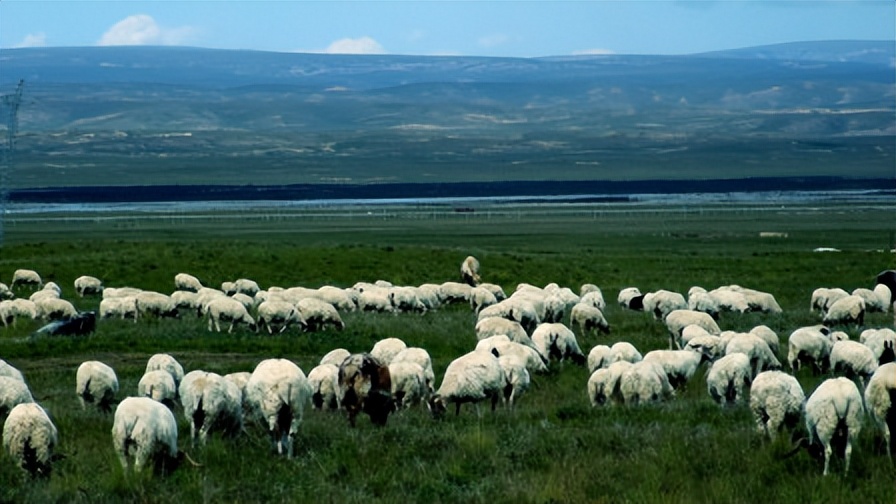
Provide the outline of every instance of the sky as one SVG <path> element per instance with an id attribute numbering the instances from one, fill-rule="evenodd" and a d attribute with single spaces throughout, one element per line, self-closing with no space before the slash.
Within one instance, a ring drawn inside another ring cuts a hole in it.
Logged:
<path id="1" fill-rule="evenodd" d="M 530 57 L 588 54 L 686 54 L 788 42 L 823 40 L 896 40 L 896 0 L 656 0 L 530 1 L 498 0 L 391 1 L 207 0 L 0 0 L 0 48 L 123 45 L 175 45 L 213 48 L 292 52 Z"/>

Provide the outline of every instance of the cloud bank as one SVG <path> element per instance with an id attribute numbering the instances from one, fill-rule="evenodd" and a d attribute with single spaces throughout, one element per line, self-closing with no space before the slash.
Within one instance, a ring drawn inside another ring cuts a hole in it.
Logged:
<path id="1" fill-rule="evenodd" d="M 191 27 L 167 28 L 159 26 L 151 16 L 144 14 L 136 14 L 128 17 L 118 22 L 105 32 L 96 45 L 101 46 L 132 45 L 180 45 L 190 38 L 194 31 Z"/>
<path id="2" fill-rule="evenodd" d="M 13 48 L 18 48 L 41 47 L 46 46 L 46 35 L 43 33 L 30 33 L 24 37 L 21 41 L 13 46 Z"/>
<path id="3" fill-rule="evenodd" d="M 385 48 L 374 39 L 368 36 L 364 36 L 357 38 L 345 38 L 334 41 L 322 52 L 330 54 L 386 54 Z"/>

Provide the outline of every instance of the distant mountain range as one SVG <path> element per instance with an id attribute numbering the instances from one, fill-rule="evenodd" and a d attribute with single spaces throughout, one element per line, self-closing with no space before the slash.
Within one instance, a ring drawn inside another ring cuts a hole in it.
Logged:
<path id="1" fill-rule="evenodd" d="M 0 49 L 0 94 L 11 94 L 20 78 L 25 81 L 11 187 L 186 184 L 422 183 L 517 180 L 598 180 L 715 179 L 779 176 L 893 177 L 896 133 L 896 44 L 892 41 L 828 41 L 776 45 L 683 56 L 616 55 L 533 58 L 308 54 L 170 47 L 89 47 Z"/>

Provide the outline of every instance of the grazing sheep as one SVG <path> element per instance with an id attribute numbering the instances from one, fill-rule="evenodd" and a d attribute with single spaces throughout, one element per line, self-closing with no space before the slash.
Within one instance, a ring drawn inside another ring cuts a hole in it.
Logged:
<path id="1" fill-rule="evenodd" d="M 127 297 L 129 296 L 134 297 L 143 290 L 138 288 L 132 287 L 121 287 L 119 288 L 109 287 L 103 289 L 102 296 L 103 299 L 121 297 Z"/>
<path id="2" fill-rule="evenodd" d="M 14 326 L 18 318 L 23 317 L 33 320 L 38 319 L 38 311 L 37 306 L 33 301 L 26 299 L 18 298 L 16 299 L 0 301 L 0 318 L 6 328 L 11 322 Z"/>
<path id="3" fill-rule="evenodd" d="M 332 305 L 340 312 L 351 312 L 357 310 L 357 305 L 346 289 L 344 289 L 333 286 L 324 285 L 317 289 L 316 297 Z"/>
<path id="4" fill-rule="evenodd" d="M 64 299 L 56 298 L 42 298 L 35 302 L 39 318 L 50 320 L 59 320 L 67 318 L 71 318 L 77 316 L 78 312 L 72 303 Z"/>
<path id="5" fill-rule="evenodd" d="M 845 340 L 834 343 L 830 353 L 830 365 L 834 374 L 843 374 L 849 378 L 857 377 L 859 380 L 859 386 L 864 389 L 865 380 L 871 377 L 878 368 L 878 361 L 873 352 L 868 346 L 856 341 Z"/>
<path id="6" fill-rule="evenodd" d="M 103 285 L 101 280 L 95 277 L 84 275 L 86 276 L 80 276 L 74 280 L 74 287 L 78 296 L 82 298 L 87 295 L 97 295 L 102 293 L 103 289 Z"/>
<path id="7" fill-rule="evenodd" d="M 106 319 L 116 317 L 121 319 L 132 318 L 136 324 L 138 316 L 138 310 L 135 296 L 127 296 L 123 297 L 104 297 L 101 301 L 99 307 L 99 314 L 101 319 Z"/>
<path id="8" fill-rule="evenodd" d="M 864 393 L 865 404 L 869 414 L 884 438 L 884 444 L 888 457 L 892 459 L 896 449 L 896 444 L 891 436 L 896 429 L 896 390 L 896 363 L 890 362 L 880 366 L 870 379 Z"/>
<path id="9" fill-rule="evenodd" d="M 406 409 L 427 399 L 430 393 L 430 389 L 426 384 L 426 380 L 424 370 L 419 364 L 408 361 L 401 361 L 397 362 L 391 362 L 388 366 L 391 384 L 391 393 L 396 411 L 404 408 Z"/>
<path id="10" fill-rule="evenodd" d="M 682 294 L 666 290 L 659 290 L 654 292 L 649 292 L 644 295 L 643 302 L 643 307 L 644 311 L 651 312 L 656 320 L 664 320 L 668 314 L 675 310 L 687 309 L 688 305 Z"/>
<path id="11" fill-rule="evenodd" d="M 354 428 L 357 415 L 363 411 L 369 416 L 373 425 L 384 426 L 387 422 L 389 413 L 395 408 L 391 393 L 392 387 L 388 365 L 383 364 L 370 354 L 353 354 L 342 363 L 339 368 L 340 403 L 346 410 L 350 425 Z"/>
<path id="12" fill-rule="evenodd" d="M 609 346 L 605 345 L 595 345 L 589 352 L 586 362 L 586 366 L 589 372 L 593 374 L 596 370 L 607 367 L 615 361 L 615 354 Z"/>
<path id="13" fill-rule="evenodd" d="M 480 263 L 474 256 L 467 256 L 461 264 L 460 269 L 462 281 L 468 285 L 474 287 L 482 281 L 479 273 L 480 269 Z"/>
<path id="14" fill-rule="evenodd" d="M 171 409 L 174 408 L 178 389 L 173 378 L 170 373 L 164 370 L 158 369 L 144 373 L 138 383 L 137 395 L 143 397 L 148 397 L 163 404 Z"/>
<path id="15" fill-rule="evenodd" d="M 539 325 L 533 333 L 531 337 L 533 343 L 540 354 L 562 361 L 567 358 L 571 359 L 575 363 L 579 365 L 584 365 L 586 361 L 586 357 L 579 346 L 574 333 L 562 323 L 544 323 Z"/>
<path id="16" fill-rule="evenodd" d="M 775 437 L 783 427 L 791 430 L 795 428 L 800 419 L 805 401 L 805 395 L 801 386 L 795 377 L 781 371 L 764 371 L 754 377 L 750 390 L 750 397 L 749 404 L 759 433 L 764 435 L 771 439 Z"/>
<path id="17" fill-rule="evenodd" d="M 813 367 L 814 373 L 819 374 L 826 373 L 830 364 L 830 353 L 833 345 L 829 337 L 830 332 L 824 326 L 811 326 L 799 328 L 792 332 L 788 339 L 788 363 L 795 374 L 799 369 L 801 362 L 809 362 Z"/>
<path id="18" fill-rule="evenodd" d="M 250 297 L 254 297 L 260 290 L 259 285 L 255 281 L 241 277 L 234 282 L 233 291 L 228 293 L 229 296 L 238 293 L 244 294 Z"/>
<path id="19" fill-rule="evenodd" d="M 828 288 L 822 287 L 814 290 L 812 293 L 810 301 L 810 311 L 817 312 L 823 315 L 827 312 L 831 304 L 832 304 L 839 299 L 849 295 L 849 293 L 843 289 L 839 288 Z"/>
<path id="20" fill-rule="evenodd" d="M 465 283 L 455 282 L 449 282 L 451 281 L 440 284 L 439 289 L 439 299 L 442 304 L 463 303 L 468 303 L 470 298 L 471 286 Z"/>
<path id="21" fill-rule="evenodd" d="M 533 373 L 545 373 L 548 371 L 547 364 L 547 358 L 541 355 L 534 347 L 511 341 L 504 335 L 498 335 L 489 337 L 479 341 L 476 346 L 475 350 L 483 350 L 488 351 L 499 357 L 507 355 L 513 355 L 525 362 L 528 370 Z"/>
<path id="22" fill-rule="evenodd" d="M 631 363 L 635 363 L 643 360 L 642 354 L 630 343 L 623 340 L 612 345 L 611 349 L 614 355 L 616 361 L 626 361 Z"/>
<path id="23" fill-rule="evenodd" d="M 388 296 L 388 292 L 382 289 L 368 289 L 361 292 L 358 297 L 358 306 L 359 310 L 367 312 L 387 313 L 393 311 L 392 303 Z"/>
<path id="24" fill-rule="evenodd" d="M 496 317 L 490 317 L 477 322 L 475 329 L 477 340 L 482 340 L 489 337 L 502 334 L 506 335 L 511 341 L 534 347 L 531 339 L 522 326 L 517 322 L 502 318 Z"/>
<path id="25" fill-rule="evenodd" d="M 376 342 L 369 353 L 383 365 L 388 366 L 392 361 L 394 357 L 407 348 L 405 342 L 398 338 L 385 338 Z"/>
<path id="26" fill-rule="evenodd" d="M 434 384 L 435 378 L 430 355 L 425 349 L 418 347 L 407 347 L 392 358 L 392 363 L 399 362 L 413 362 L 421 366 L 424 372 L 424 379 L 428 392 L 431 393 L 434 391 Z"/>
<path id="27" fill-rule="evenodd" d="M 777 314 L 783 311 L 772 294 L 762 291 L 746 288 L 736 285 L 729 285 L 727 289 L 743 294 L 750 308 L 750 311 L 755 311 L 772 314 Z"/>
<path id="28" fill-rule="evenodd" d="M 345 324 L 335 307 L 331 303 L 314 298 L 305 298 L 298 301 L 296 305 L 300 318 L 304 320 L 308 331 L 314 332 L 322 330 L 328 327 L 338 330 L 344 330 Z"/>
<path id="29" fill-rule="evenodd" d="M 889 310 L 891 304 L 889 300 L 892 299 L 893 295 L 889 287 L 883 284 L 876 284 L 872 290 L 873 293 L 877 296 L 879 300 L 882 305 L 882 310 L 885 314 Z"/>
<path id="30" fill-rule="evenodd" d="M 718 301 L 713 296 L 703 289 L 696 287 L 692 287 L 688 293 L 687 303 L 690 310 L 703 312 L 708 314 L 714 319 L 718 319 L 720 309 Z"/>
<path id="31" fill-rule="evenodd" d="M 496 284 L 490 283 L 482 283 L 477 286 L 489 290 L 495 297 L 498 302 L 502 301 L 507 298 L 507 296 L 502 287 Z"/>
<path id="32" fill-rule="evenodd" d="M 624 402 L 619 387 L 620 379 L 624 372 L 634 364 L 626 361 L 617 361 L 604 368 L 600 368 L 594 371 L 590 376 L 587 385 L 588 396 L 592 407 L 605 404 L 611 401 L 618 404 Z"/>
<path id="33" fill-rule="evenodd" d="M 436 284 L 426 283 L 428 284 L 422 284 L 417 287 L 417 292 L 418 298 L 428 310 L 434 310 L 439 308 L 441 304 L 440 297 L 440 287 Z"/>
<path id="34" fill-rule="evenodd" d="M 504 373 L 505 379 L 505 385 L 503 391 L 503 400 L 508 409 L 513 410 L 517 399 L 524 394 L 529 387 L 531 379 L 525 361 L 515 355 L 503 355 L 497 359 Z"/>
<path id="35" fill-rule="evenodd" d="M 230 322 L 227 333 L 231 333 L 236 324 L 246 324 L 250 331 L 256 331 L 256 326 L 255 321 L 249 314 L 244 305 L 238 301 L 228 297 L 217 297 L 209 302 L 206 306 L 206 311 L 208 319 L 208 330 L 212 332 L 213 328 L 218 332 L 221 332 L 220 322 Z"/>
<path id="36" fill-rule="evenodd" d="M 314 409 L 322 410 L 320 409 L 336 410 L 340 409 L 339 383 L 338 376 L 339 366 L 329 363 L 323 363 L 311 369 L 307 376 L 307 379 L 312 391 L 311 402 Z"/>
<path id="37" fill-rule="evenodd" d="M 877 285 L 883 285 L 887 287 L 891 294 L 890 298 L 886 300 L 886 304 L 891 305 L 896 303 L 896 270 L 883 270 L 876 276 L 875 285 L 875 289 Z"/>
<path id="38" fill-rule="evenodd" d="M 279 455 L 286 454 L 287 458 L 292 458 L 294 449 L 294 438 L 303 419 L 304 409 L 312 394 L 312 390 L 304 373 L 295 363 L 285 359 L 265 359 L 257 365 L 246 385 L 246 397 L 253 410 L 259 413 L 267 425 L 274 451 Z"/>
<path id="39" fill-rule="evenodd" d="M 756 335 L 751 333 L 738 333 L 731 338 L 725 348 L 725 354 L 730 355 L 734 353 L 741 353 L 746 354 L 750 362 L 751 372 L 750 377 L 757 375 L 760 371 L 781 369 L 780 363 L 763 339 Z"/>
<path id="40" fill-rule="evenodd" d="M 148 462 L 165 471 L 171 471 L 179 465 L 183 457 L 183 452 L 178 452 L 177 441 L 177 425 L 174 415 L 169 408 L 147 397 L 128 397 L 121 401 L 115 411 L 112 430 L 113 444 L 123 470 L 128 471 L 129 457 L 133 455 L 133 471 L 139 474 Z"/>
<path id="41" fill-rule="evenodd" d="M 823 324 L 828 327 L 839 325 L 853 324 L 860 326 L 864 324 L 865 304 L 864 299 L 859 296 L 850 295 L 839 299 L 830 306 L 823 318 Z"/>
<path id="42" fill-rule="evenodd" d="M 579 303 L 572 307 L 570 314 L 570 327 L 573 331 L 578 326 L 584 339 L 591 331 L 596 330 L 605 334 L 610 334 L 610 326 L 603 314 L 601 310 L 587 304 Z"/>
<path id="43" fill-rule="evenodd" d="M 780 349 L 780 343 L 778 335 L 772 329 L 765 325 L 759 325 L 752 328 L 749 332 L 758 336 L 766 343 L 774 355 L 777 355 Z"/>
<path id="44" fill-rule="evenodd" d="M 721 337 L 713 335 L 707 334 L 691 338 L 685 346 L 684 349 L 700 353 L 704 356 L 704 360 L 708 362 L 712 362 L 724 355 L 727 341 L 723 341 Z"/>
<path id="45" fill-rule="evenodd" d="M 9 286 L 12 290 L 18 287 L 27 286 L 39 289 L 43 286 L 43 282 L 40 276 L 36 271 L 27 269 L 18 269 L 14 271 L 12 280 Z"/>
<path id="46" fill-rule="evenodd" d="M 243 430 L 243 419 L 242 394 L 237 384 L 215 373 L 195 370 L 186 374 L 180 384 L 178 391 L 183 407 L 184 416 L 190 424 L 191 440 L 194 445 L 198 439 L 202 444 L 206 443 L 209 432 L 213 430 L 220 430 L 224 435 L 234 436 Z"/>
<path id="47" fill-rule="evenodd" d="M 888 328 L 883 328 L 879 329 L 867 329 L 860 334 L 860 342 L 866 345 L 872 352 L 877 363 L 880 365 L 896 361 L 896 331 Z"/>
<path id="48" fill-rule="evenodd" d="M 184 376 L 184 370 L 182 366 L 174 357 L 169 354 L 159 353 L 151 356 L 148 360 L 144 373 L 156 370 L 163 370 L 168 372 L 172 377 L 175 384 L 175 388 L 178 388 Z"/>
<path id="49" fill-rule="evenodd" d="M 187 273 L 177 273 L 174 278 L 175 290 L 182 291 L 197 292 L 204 287 L 203 286 L 199 279 L 196 277 Z"/>
<path id="50" fill-rule="evenodd" d="M 6 284 L 0 282 L 0 300 L 5 300 L 14 299 L 15 295 L 9 288 Z"/>
<path id="51" fill-rule="evenodd" d="M 667 313 L 664 321 L 670 337 L 670 349 L 675 348 L 681 348 L 684 346 L 681 341 L 682 332 L 686 326 L 695 325 L 701 327 L 710 334 L 719 335 L 721 331 L 715 320 L 708 314 L 703 312 L 686 309 L 678 309 Z"/>
<path id="52" fill-rule="evenodd" d="M 4 376 L 16 379 L 20 381 L 25 382 L 24 378 L 22 374 L 19 370 L 2 359 L 0 359 L 0 376 Z"/>
<path id="53" fill-rule="evenodd" d="M 624 308 L 636 311 L 642 311 L 644 308 L 643 302 L 644 296 L 637 287 L 628 287 L 620 290 L 617 297 L 617 303 Z"/>
<path id="54" fill-rule="evenodd" d="M 192 312 L 197 312 L 200 307 L 198 299 L 198 293 L 184 290 L 175 290 L 170 296 L 175 305 L 178 310 Z"/>
<path id="55" fill-rule="evenodd" d="M 857 288 L 852 291 L 852 295 L 860 297 L 865 301 L 866 312 L 878 312 L 885 313 L 888 308 L 888 304 L 876 293 L 870 289 L 864 288 Z"/>
<path id="56" fill-rule="evenodd" d="M 863 399 L 855 383 L 845 377 L 827 379 L 817 387 L 807 400 L 805 406 L 806 427 L 808 432 L 808 443 L 811 447 L 817 440 L 824 447 L 824 464 L 823 475 L 828 475 L 830 459 L 834 449 L 832 445 L 843 446 L 844 473 L 848 473 L 853 443 L 860 433 L 864 414 Z"/>
<path id="57" fill-rule="evenodd" d="M 490 398 L 493 412 L 503 394 L 506 381 L 504 371 L 495 355 L 490 352 L 482 350 L 475 350 L 453 360 L 447 367 L 441 384 L 437 392 L 430 398 L 430 409 L 434 416 L 439 417 L 444 414 L 449 404 L 455 403 L 455 415 L 459 415 L 462 404 L 466 402 L 475 403 L 478 414 L 478 402 Z"/>
<path id="58" fill-rule="evenodd" d="M 135 296 L 138 315 L 140 317 L 145 317 L 150 315 L 161 318 L 178 317 L 178 310 L 173 300 L 169 295 L 152 291 L 143 291 Z"/>
<path id="59" fill-rule="evenodd" d="M 627 405 L 637 406 L 641 404 L 656 403 L 674 396 L 674 390 L 660 362 L 650 359 L 644 360 L 626 367 L 619 378 L 618 384 L 619 392 L 622 398 L 622 402 Z"/>
<path id="60" fill-rule="evenodd" d="M 48 477 L 51 471 L 51 464 L 55 458 L 53 452 L 58 442 L 58 431 L 44 409 L 36 403 L 32 402 L 18 404 L 12 408 L 3 426 L 3 444 L 4 448 L 17 465 L 30 474 L 32 478 L 39 476 Z"/>
<path id="61" fill-rule="evenodd" d="M 106 364 L 99 361 L 84 361 L 78 368 L 76 374 L 76 386 L 75 391 L 83 410 L 88 403 L 95 404 L 100 411 L 111 412 L 111 405 L 119 389 L 119 383 L 116 374 L 112 368 Z"/>
<path id="62" fill-rule="evenodd" d="M 606 302 L 600 290 L 589 292 L 581 296 L 577 301 L 572 303 L 573 306 L 578 303 L 584 303 L 595 307 L 603 311 L 606 309 Z"/>
<path id="63" fill-rule="evenodd" d="M 482 309 L 499 303 L 496 297 L 490 290 L 480 286 L 472 287 L 470 294 L 470 305 L 474 313 L 478 315 Z"/>
<path id="64" fill-rule="evenodd" d="M 751 310 L 746 296 L 741 292 L 735 291 L 723 286 L 708 292 L 717 303 L 720 310 L 735 313 L 745 313 Z"/>
<path id="65" fill-rule="evenodd" d="M 318 364 L 332 364 L 338 367 L 343 361 L 351 355 L 351 352 L 343 348 L 339 348 L 332 350 L 323 356 Z"/>
<path id="66" fill-rule="evenodd" d="M 387 296 L 392 309 L 391 311 L 395 313 L 424 313 L 427 309 L 424 303 L 421 302 L 417 294 L 417 288 L 413 286 L 394 286 L 388 290 Z"/>
<path id="67" fill-rule="evenodd" d="M 258 305 L 257 312 L 257 327 L 266 327 L 269 334 L 273 334 L 275 330 L 279 333 L 286 331 L 291 324 L 298 326 L 302 329 L 306 325 L 295 306 L 289 302 L 277 300 L 269 299 Z"/>
<path id="68" fill-rule="evenodd" d="M 708 392 L 714 401 L 720 404 L 735 404 L 741 402 L 745 388 L 750 385 L 753 376 L 748 355 L 741 353 L 732 353 L 721 358 L 712 364 L 706 378 Z"/>
<path id="69" fill-rule="evenodd" d="M 702 354 L 689 350 L 653 350 L 644 355 L 643 361 L 649 361 L 658 363 L 665 373 L 670 384 L 677 389 L 688 383 L 695 374 L 697 369 L 705 359 Z"/>
<path id="70" fill-rule="evenodd" d="M 0 375 L 0 417 L 6 417 L 13 408 L 19 404 L 34 402 L 33 397 L 26 383 L 20 379 L 9 376 Z"/>

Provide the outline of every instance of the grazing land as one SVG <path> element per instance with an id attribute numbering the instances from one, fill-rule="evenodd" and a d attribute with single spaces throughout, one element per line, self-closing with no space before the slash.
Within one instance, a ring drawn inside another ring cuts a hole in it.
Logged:
<path id="1" fill-rule="evenodd" d="M 186 368 L 226 373 L 251 370 L 263 358 L 286 357 L 308 372 L 332 348 L 368 351 L 379 338 L 398 337 L 431 353 L 438 383 L 449 362 L 476 345 L 470 306 L 454 305 L 421 315 L 345 313 L 346 330 L 269 335 L 238 329 L 231 334 L 207 332 L 205 321 L 185 314 L 180 320 L 100 321 L 95 333 L 86 337 L 31 337 L 40 324 L 24 320 L 0 332 L 0 357 L 18 367 L 59 428 L 61 459 L 48 480 L 31 481 L 4 455 L 0 456 L 0 502 L 371 502 L 892 502 L 893 469 L 869 420 L 859 438 L 848 476 L 836 461 L 828 478 L 806 454 L 782 460 L 791 440 L 768 442 L 756 435 L 747 406 L 719 408 L 706 392 L 703 369 L 677 398 L 658 406 L 591 408 L 585 393 L 587 370 L 572 364 L 552 364 L 549 373 L 537 375 L 515 411 L 466 408 L 435 422 L 422 406 L 392 416 L 383 429 L 362 418 L 353 430 L 341 414 L 307 410 L 292 461 L 272 456 L 264 429 L 251 421 L 238 439 L 211 438 L 206 447 L 190 447 L 188 423 L 177 409 L 181 444 L 203 467 L 184 466 L 171 475 L 125 475 L 112 449 L 111 416 L 81 409 L 74 394 L 75 370 L 82 360 L 101 359 L 118 372 L 122 397 L 134 394 L 148 356 L 162 351 L 174 355 Z M 341 286 L 381 279 L 403 285 L 458 280 L 460 260 L 471 253 L 480 259 L 483 278 L 511 292 L 521 281 L 543 286 L 551 281 L 576 290 L 583 283 L 598 284 L 607 299 L 612 334 L 579 339 L 586 353 L 595 344 L 629 340 L 643 353 L 668 344 L 664 326 L 649 315 L 615 306 L 618 289 L 635 285 L 645 292 L 662 288 L 685 293 L 692 286 L 742 285 L 774 293 L 784 314 L 722 314 L 722 329 L 746 330 L 762 323 L 774 329 L 784 345 L 791 330 L 820 322 L 808 307 L 814 287 L 870 287 L 877 272 L 896 266 L 893 248 L 896 208 L 893 204 L 760 202 L 748 204 L 666 205 L 595 204 L 479 206 L 473 212 L 425 205 L 153 213 L 143 212 L 56 214 L 8 217 L 0 257 L 0 280 L 9 281 L 15 268 L 32 268 L 59 285 L 80 310 L 96 309 L 99 298 L 77 298 L 71 284 L 79 274 L 98 276 L 108 286 L 132 286 L 170 293 L 176 272 L 191 272 L 209 286 L 247 276 L 263 286 Z M 797 376 L 808 395 L 824 378 L 802 369 Z M 893 314 L 869 314 L 866 327 L 893 327 Z M 812 252 L 819 247 L 837 248 L 840 252 Z M 852 339 L 862 328 L 846 327 Z M 787 234 L 761 238 L 761 231 Z"/>

